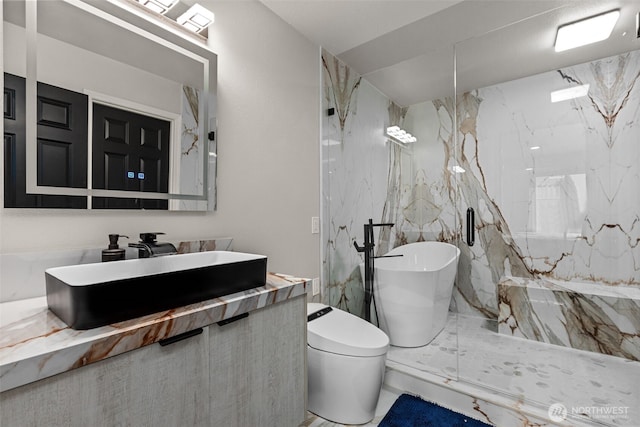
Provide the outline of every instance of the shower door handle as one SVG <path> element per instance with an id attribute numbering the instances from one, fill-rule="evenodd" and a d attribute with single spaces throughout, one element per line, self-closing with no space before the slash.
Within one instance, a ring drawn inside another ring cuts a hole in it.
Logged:
<path id="1" fill-rule="evenodd" d="M 473 246 L 475 241 L 475 214 L 473 208 L 469 207 L 467 210 L 466 219 L 466 230 L 467 242 L 468 246 Z"/>

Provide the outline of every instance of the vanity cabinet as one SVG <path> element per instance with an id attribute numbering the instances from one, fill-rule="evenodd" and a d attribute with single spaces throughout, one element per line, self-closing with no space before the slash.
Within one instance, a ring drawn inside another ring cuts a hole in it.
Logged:
<path id="1" fill-rule="evenodd" d="M 207 400 L 210 378 L 205 374 L 208 366 L 208 335 L 204 333 L 162 348 L 159 344 L 150 345 L 2 393 L 0 397 L 0 426 L 110 426 L 143 425 L 154 426 L 205 425 L 208 414 Z"/>
<path id="2" fill-rule="evenodd" d="M 76 369 L 4 392 L 0 396 L 0 425 L 5 426 L 219 426 L 297 426 L 304 420 L 306 383 L 305 366 L 306 334 L 306 300 L 304 295 L 249 312 L 249 316 L 223 326 L 214 323 L 204 328 L 202 333 L 165 346 L 153 344 Z"/>
<path id="3" fill-rule="evenodd" d="M 304 295 L 250 313 L 248 317 L 223 326 L 211 325 L 209 331 L 211 386 L 211 426 L 297 426 L 304 421 L 306 410 L 306 300 Z"/>

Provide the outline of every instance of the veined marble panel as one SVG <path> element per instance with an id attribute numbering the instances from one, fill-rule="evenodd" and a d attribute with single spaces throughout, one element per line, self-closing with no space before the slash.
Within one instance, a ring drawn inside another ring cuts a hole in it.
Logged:
<path id="1" fill-rule="evenodd" d="M 640 50 L 468 92 L 455 99 L 436 100 L 402 109 L 390 103 L 370 85 L 329 54 L 323 53 L 325 92 L 322 109 L 335 108 L 336 114 L 327 118 L 323 127 L 323 194 L 325 214 L 325 273 L 329 278 L 329 303 L 359 314 L 361 291 L 356 267 L 360 259 L 351 244 L 362 239 L 361 225 L 369 218 L 397 224 L 376 237 L 378 255 L 401 244 L 424 240 L 463 242 L 466 208 L 473 207 L 476 212 L 476 244 L 472 247 L 460 243 L 461 255 L 453 305 L 458 312 L 478 314 L 495 320 L 498 316 L 497 284 L 503 276 L 540 277 L 570 281 L 592 281 L 609 285 L 640 286 L 640 151 Z M 410 148 L 389 144 L 384 149 L 383 125 L 394 122 L 402 125 L 419 139 Z M 550 93 L 557 89 L 589 84 L 588 96 L 552 103 Z"/>
<path id="2" fill-rule="evenodd" d="M 640 186 L 640 83 L 640 50 L 472 91 L 457 97 L 455 108 L 450 98 L 431 102 L 441 119 L 438 123 L 423 114 L 439 131 L 433 131 L 444 155 L 443 167 L 459 166 L 464 172 L 455 174 L 454 180 L 445 174 L 439 178 L 432 172 L 427 181 L 432 188 L 441 185 L 450 190 L 449 203 L 455 207 L 455 222 L 446 224 L 458 231 L 449 235 L 463 237 L 465 212 L 468 206 L 476 210 L 476 244 L 472 247 L 463 244 L 454 297 L 457 312 L 479 314 L 489 318 L 498 318 L 497 284 L 504 275 L 528 278 L 543 277 L 568 281 L 590 281 L 615 286 L 640 286 L 640 194 L 637 190 Z M 590 85 L 587 97 L 552 103 L 550 95 L 552 91 L 579 85 Z M 433 140 L 423 128 L 410 128 L 419 140 L 414 150 L 425 140 Z M 422 105 L 409 107 L 408 116 L 426 108 Z M 458 123 L 457 139 L 450 131 L 453 120 Z"/>
<path id="3" fill-rule="evenodd" d="M 514 277 L 507 277 L 499 282 L 499 318 L 498 329 L 501 334 L 584 350 L 621 357 L 636 361 L 640 361 L 640 288 L 632 287 L 611 287 L 587 283 L 557 282 L 541 279 L 526 279 Z"/>
<path id="4" fill-rule="evenodd" d="M 640 196 L 637 190 L 640 185 L 640 148 L 637 143 L 640 138 L 640 50 L 620 55 L 478 90 L 472 95 L 474 108 L 466 109 L 468 117 L 476 118 L 476 126 L 464 138 L 473 145 L 461 155 L 474 160 L 473 174 L 484 182 L 483 189 L 501 213 L 502 221 L 496 223 L 504 230 L 510 230 L 505 243 L 488 246 L 490 258 L 495 258 L 493 246 L 513 245 L 513 257 L 509 262 L 512 277 L 544 277 L 569 281 L 592 281 L 614 286 L 640 286 L 640 252 L 638 222 L 640 215 Z M 588 96 L 554 103 L 550 99 L 551 91 L 579 85 L 589 85 Z M 515 261 L 523 267 L 518 273 L 513 267 Z M 470 114 L 477 108 L 477 116 Z"/>
<path id="5" fill-rule="evenodd" d="M 445 134 L 452 135 L 452 121 L 431 105 L 408 109 L 397 106 L 349 68 L 327 52 L 323 52 L 323 111 L 327 113 L 323 128 L 322 152 L 323 188 L 323 238 L 325 242 L 323 265 L 327 284 L 323 301 L 358 315 L 363 315 L 363 288 L 358 266 L 363 262 L 362 255 L 355 250 L 353 243 L 361 245 L 364 239 L 363 227 L 370 217 L 376 222 L 395 223 L 393 228 L 375 228 L 376 254 L 381 255 L 401 244 L 427 240 L 451 241 L 455 239 L 456 221 L 453 199 L 455 192 L 454 177 L 441 166 L 446 157 L 438 138 Z M 422 143 L 411 146 L 401 146 L 390 141 L 385 135 L 385 128 L 390 125 L 408 126 L 412 132 L 421 132 Z"/>
<path id="6" fill-rule="evenodd" d="M 363 291 L 358 266 L 363 260 L 353 245 L 354 241 L 362 244 L 364 238 L 363 225 L 372 217 L 376 223 L 381 217 L 381 209 L 387 197 L 387 172 L 391 147 L 383 133 L 390 122 L 388 109 L 389 101 L 371 85 L 330 54 L 323 52 L 323 111 L 327 113 L 323 129 L 322 151 L 323 185 L 323 197 L 326 211 L 323 234 L 325 240 L 324 259 L 326 283 L 324 298 L 329 304 L 359 315 L 363 312 Z M 329 115 L 329 109 L 333 109 L 333 114 Z"/>
<path id="7" fill-rule="evenodd" d="M 210 251 L 233 251 L 233 238 L 215 238 L 217 239 L 212 239 L 192 241 L 181 241 L 177 246 L 177 250 L 179 254 Z"/>
<path id="8" fill-rule="evenodd" d="M 182 120 L 180 154 L 180 162 L 172 166 L 178 170 L 179 182 L 174 190 L 180 194 L 193 195 L 207 194 L 208 201 L 188 200 L 173 200 L 169 208 L 179 210 L 216 210 L 216 166 L 217 140 L 209 141 L 207 135 L 204 135 L 204 125 L 205 121 L 204 112 L 205 100 L 200 90 L 187 86 L 183 86 L 182 95 Z M 216 118 L 216 102 L 213 94 L 208 94 L 208 116 Z M 204 188 L 205 180 L 204 162 L 208 158 L 207 189 Z M 211 130 L 215 132 L 215 118 L 207 127 L 214 126 Z"/>
<path id="9" fill-rule="evenodd" d="M 0 304 L 0 391 L 7 390 L 102 360 L 195 329 L 282 301 L 304 295 L 311 281 L 286 275 L 268 273 L 266 286 L 264 286 L 226 296 L 101 327 L 82 331 L 72 329 L 47 309 L 46 296 Z"/>

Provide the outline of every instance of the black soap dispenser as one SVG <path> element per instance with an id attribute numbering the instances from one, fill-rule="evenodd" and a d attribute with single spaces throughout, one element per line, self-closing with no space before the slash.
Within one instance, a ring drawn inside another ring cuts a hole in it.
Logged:
<path id="1" fill-rule="evenodd" d="M 108 249 L 104 249 L 102 252 L 102 261 L 104 262 L 121 260 L 125 260 L 125 248 L 119 248 L 118 241 L 118 237 L 123 237 L 128 238 L 128 236 L 116 234 L 109 234 L 109 244 Z"/>

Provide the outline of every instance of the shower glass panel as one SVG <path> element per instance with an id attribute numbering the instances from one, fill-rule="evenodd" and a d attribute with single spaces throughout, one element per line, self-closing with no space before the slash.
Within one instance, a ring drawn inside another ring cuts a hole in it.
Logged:
<path id="1" fill-rule="evenodd" d="M 569 52 L 555 53 L 553 46 L 557 24 L 585 17 L 576 15 L 579 6 L 570 5 L 456 44 L 456 141 L 451 154 L 459 168 L 457 217 L 461 219 L 469 206 L 475 210 L 475 244 L 469 247 L 459 227 L 461 256 L 454 304 L 458 313 L 459 381 L 508 397 L 519 408 L 534 408 L 555 420 L 589 420 L 603 425 L 634 426 L 640 418 L 640 279 L 640 192 L 640 51 L 634 35 L 615 30 L 609 40 Z M 624 7 L 618 29 L 627 22 Z"/>
<path id="2" fill-rule="evenodd" d="M 424 75 L 429 75 L 435 91 L 434 101 L 408 106 L 397 105 L 341 61 L 326 51 L 322 51 L 322 176 L 323 220 L 322 233 L 323 283 L 322 302 L 364 317 L 364 294 L 361 267 L 363 259 L 353 246 L 354 242 L 361 246 L 364 240 L 364 224 L 371 218 L 374 223 L 394 223 L 393 227 L 374 227 L 375 256 L 381 256 L 398 246 L 421 241 L 441 241 L 455 243 L 459 226 L 454 204 L 456 196 L 455 174 L 451 173 L 446 157 L 455 138 L 453 100 L 453 48 L 449 46 L 428 52 L 414 60 L 424 65 Z M 456 316 L 450 312 L 444 330 L 427 346 L 416 348 L 391 347 L 387 355 L 388 366 L 401 370 L 408 369 L 433 376 L 438 383 L 444 378 L 454 380 L 458 377 Z M 385 128 L 395 124 L 414 135 L 418 140 L 411 144 L 396 143 L 385 135 Z M 414 309 L 417 298 L 407 298 L 408 309 Z M 374 324 L 378 324 L 374 311 L 371 317 Z M 426 304 L 423 310 L 432 310 Z"/>
<path id="3" fill-rule="evenodd" d="M 428 80 L 433 96 L 432 100 L 403 108 L 401 126 L 417 138 L 410 148 L 396 149 L 402 157 L 411 156 L 401 164 L 411 164 L 398 173 L 395 198 L 388 200 L 388 210 L 394 214 L 386 219 L 397 224 L 392 231 L 395 239 L 391 247 L 422 241 L 437 241 L 457 244 L 461 219 L 456 206 L 457 198 L 458 178 L 455 159 L 452 155 L 456 140 L 454 131 L 455 127 L 454 82 L 453 78 L 454 52 L 450 45 L 438 49 L 434 49 L 412 60 L 422 64 L 424 78 Z M 387 356 L 387 366 L 439 384 L 439 376 L 451 380 L 458 380 L 458 328 L 454 297 L 451 303 L 444 329 L 427 345 L 413 348 L 391 347 Z M 436 307 L 423 307 L 426 312 Z M 424 283 L 427 287 L 436 285 L 432 283 Z M 453 295 L 457 292 L 455 285 Z"/>

